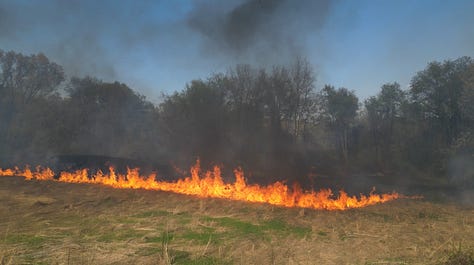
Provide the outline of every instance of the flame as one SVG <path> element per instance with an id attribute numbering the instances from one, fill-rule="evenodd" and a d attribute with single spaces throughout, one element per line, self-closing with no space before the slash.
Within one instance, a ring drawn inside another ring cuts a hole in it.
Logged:
<path id="1" fill-rule="evenodd" d="M 139 189 L 167 191 L 206 198 L 221 198 L 241 201 L 266 203 L 278 206 L 333 210 L 344 210 L 352 208 L 358 208 L 385 202 L 405 197 L 395 192 L 383 194 L 375 194 L 374 190 L 367 196 L 362 194 L 358 197 L 349 195 L 341 190 L 336 198 L 330 189 L 323 189 L 319 191 L 303 191 L 299 185 L 295 185 L 291 188 L 282 182 L 276 182 L 267 186 L 261 186 L 257 184 L 250 185 L 246 183 L 242 169 L 234 169 L 235 183 L 224 183 L 219 166 L 215 166 L 212 171 L 201 172 L 199 159 L 190 171 L 192 176 L 173 182 L 157 181 L 155 173 L 146 177 L 139 175 L 139 168 L 127 169 L 126 175 L 117 173 L 113 167 L 109 168 L 109 174 L 98 171 L 94 174 L 90 174 L 88 169 L 84 169 L 68 172 L 63 171 L 58 174 L 59 178 L 55 178 L 56 174 L 49 168 L 36 167 L 33 172 L 28 166 L 21 170 L 17 167 L 10 169 L 0 169 L 0 176 L 21 176 L 29 180 L 47 180 L 71 183 L 82 183 L 99 184 L 124 189 Z"/>

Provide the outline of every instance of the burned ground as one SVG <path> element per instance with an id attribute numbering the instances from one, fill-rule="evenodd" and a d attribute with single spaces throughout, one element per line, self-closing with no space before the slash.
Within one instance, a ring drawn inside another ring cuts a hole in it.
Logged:
<path id="1" fill-rule="evenodd" d="M 474 212 L 472 207 L 430 202 L 423 200 L 401 200 L 365 208 L 345 211 L 320 211 L 274 207 L 268 205 L 247 203 L 216 199 L 206 199 L 155 191 L 131 190 L 120 190 L 97 185 L 73 184 L 43 181 L 26 181 L 18 177 L 1 177 L 0 182 L 0 246 L 0 257 L 5 264 L 155 264 L 170 262 L 174 264 L 438 264 L 446 259 L 452 251 L 460 247 L 464 252 L 474 249 Z"/>

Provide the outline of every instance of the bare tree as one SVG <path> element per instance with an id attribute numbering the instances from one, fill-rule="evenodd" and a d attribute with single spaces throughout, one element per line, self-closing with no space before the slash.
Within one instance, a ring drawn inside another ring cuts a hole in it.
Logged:
<path id="1" fill-rule="evenodd" d="M 290 106 L 289 105 L 292 122 L 292 133 L 295 138 L 296 139 L 300 138 L 304 133 L 313 111 L 314 101 L 314 83 L 316 79 L 312 67 L 306 59 L 298 58 L 297 59 L 290 69 L 291 81 L 289 102 Z"/>

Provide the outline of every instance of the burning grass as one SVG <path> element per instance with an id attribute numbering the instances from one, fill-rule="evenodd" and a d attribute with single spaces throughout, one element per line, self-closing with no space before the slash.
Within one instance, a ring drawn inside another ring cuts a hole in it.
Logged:
<path id="1" fill-rule="evenodd" d="M 50 181 L 26 181 L 22 178 L 4 177 L 0 179 L 0 258 L 3 264 L 452 264 L 457 260 L 472 260 L 471 252 L 474 248 L 474 209 L 447 204 L 434 203 L 418 200 L 399 200 L 369 207 L 342 211 L 322 211 L 283 207 L 210 198 L 205 199 L 157 191 L 115 189 L 99 185 L 63 183 Z M 462 248 L 452 248 L 461 244 Z"/>
<path id="2" fill-rule="evenodd" d="M 395 192 L 376 195 L 374 190 L 368 195 L 350 196 L 341 189 L 336 197 L 330 189 L 322 189 L 318 191 L 304 191 L 296 182 L 291 189 L 284 183 L 279 181 L 267 186 L 263 186 L 256 184 L 251 185 L 247 184 L 242 169 L 234 169 L 235 183 L 224 183 L 221 173 L 221 169 L 216 165 L 212 171 L 201 172 L 199 159 L 190 171 L 191 176 L 173 182 L 157 181 L 155 174 L 145 177 L 140 175 L 139 169 L 128 169 L 126 174 L 117 173 L 114 168 L 110 166 L 108 174 L 99 170 L 94 174 L 90 174 L 88 169 L 77 170 L 73 172 L 63 171 L 55 173 L 51 169 L 38 167 L 33 171 L 27 167 L 22 170 L 18 168 L 10 169 L 0 169 L 0 176 L 13 176 L 24 177 L 28 180 L 51 180 L 70 183 L 87 183 L 104 185 L 124 189 L 139 189 L 167 191 L 206 198 L 222 198 L 240 201 L 266 203 L 278 206 L 333 210 L 345 210 L 353 208 L 360 208 L 405 197 Z"/>

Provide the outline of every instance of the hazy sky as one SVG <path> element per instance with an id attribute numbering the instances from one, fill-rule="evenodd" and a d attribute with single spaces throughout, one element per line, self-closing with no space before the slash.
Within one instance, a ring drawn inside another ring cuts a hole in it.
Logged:
<path id="1" fill-rule="evenodd" d="M 11 50 L 28 54 L 43 52 L 52 60 L 63 65 L 68 76 L 92 75 L 104 80 L 124 82 L 156 102 L 162 92 L 170 92 L 183 89 L 184 85 L 192 79 L 206 78 L 212 73 L 224 71 L 238 63 L 248 63 L 258 66 L 268 66 L 288 63 L 297 56 L 304 56 L 313 64 L 318 76 L 318 88 L 327 83 L 339 87 L 343 86 L 355 90 L 358 96 L 364 98 L 375 94 L 383 83 L 396 81 L 406 88 L 412 76 L 430 61 L 452 59 L 462 56 L 474 56 L 474 1 L 470 0 L 318 0 L 164 0 L 160 1 L 72 0 L 0 0 L 0 49 Z"/>

